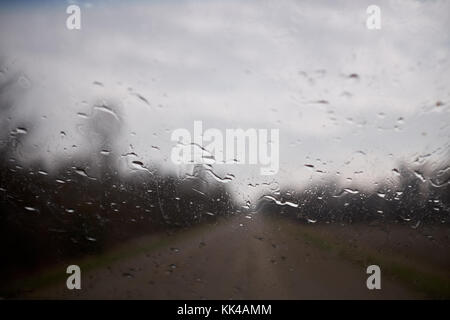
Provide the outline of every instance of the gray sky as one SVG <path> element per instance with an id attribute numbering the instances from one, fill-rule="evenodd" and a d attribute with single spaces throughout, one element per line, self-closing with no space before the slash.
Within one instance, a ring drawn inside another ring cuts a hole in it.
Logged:
<path id="1" fill-rule="evenodd" d="M 314 164 L 316 168 L 330 174 L 341 173 L 337 178 L 346 184 L 366 184 L 392 175 L 392 170 L 400 160 L 413 161 L 417 156 L 433 153 L 427 160 L 432 164 L 448 154 L 450 127 L 450 32 L 450 1 L 376 1 L 381 9 L 381 30 L 367 30 L 366 24 L 368 1 L 174 1 L 80 2 L 82 27 L 80 31 L 70 31 L 64 26 L 67 15 L 63 4 L 38 5 L 34 4 L 9 5 L 0 11 L 0 56 L 4 58 L 0 81 L 15 72 L 22 74 L 21 90 L 14 108 L 12 123 L 27 120 L 35 126 L 22 155 L 23 159 L 44 159 L 50 168 L 62 157 L 69 157 L 78 152 L 91 152 L 86 137 L 86 123 L 93 112 L 92 105 L 102 100 L 114 105 L 122 129 L 115 142 L 118 151 L 125 153 L 133 150 L 145 164 L 155 164 L 171 172 L 190 169 L 175 167 L 170 161 L 170 133 L 177 128 L 193 129 L 193 120 L 203 120 L 204 128 L 280 128 L 280 172 L 274 176 L 260 176 L 258 166 L 214 166 L 218 174 L 234 173 L 237 179 L 229 183 L 245 198 L 257 191 L 247 189 L 247 183 L 272 182 L 297 185 L 326 176 L 308 168 L 304 164 Z M 79 112 L 88 114 L 88 119 L 78 116 Z"/>

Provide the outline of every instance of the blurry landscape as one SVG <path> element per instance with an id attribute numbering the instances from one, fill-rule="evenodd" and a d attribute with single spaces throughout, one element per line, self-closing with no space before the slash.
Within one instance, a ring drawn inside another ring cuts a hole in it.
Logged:
<path id="1" fill-rule="evenodd" d="M 81 2 L 83 21 L 81 31 L 65 30 L 65 6 L 51 3 L 42 6 L 26 2 L 0 4 L 0 255 L 0 298 L 123 299 L 304 299 L 315 298 L 408 299 L 427 298 L 450 299 L 450 61 L 448 23 L 448 1 L 383 1 L 383 29 L 372 33 L 365 28 L 365 7 L 344 0 L 328 5 L 305 1 L 188 1 Z M 170 161 L 170 133 L 177 128 L 191 128 L 194 120 L 205 120 L 205 126 L 216 128 L 278 128 L 280 132 L 280 172 L 263 178 L 253 166 L 175 165 Z M 68 264 L 81 265 L 83 290 L 68 291 L 65 285 Z M 382 291 L 366 289 L 366 266 L 377 263 L 382 269 Z"/>
<path id="2" fill-rule="evenodd" d="M 450 270 L 449 244 L 450 179 L 450 164 L 444 159 L 439 167 L 428 168 L 426 161 L 418 165 L 403 163 L 393 170 L 397 179 L 377 182 L 376 189 L 369 191 L 348 188 L 341 185 L 331 177 L 322 179 L 322 183 L 310 184 L 300 189 L 296 187 L 277 189 L 258 196 L 255 202 L 240 203 L 228 189 L 228 184 L 212 178 L 210 165 L 196 165 L 192 173 L 181 178 L 158 172 L 158 168 L 146 167 L 139 159 L 126 162 L 132 175 L 118 174 L 121 158 L 138 159 L 136 154 L 122 154 L 114 148 L 114 140 L 120 129 L 109 111 L 115 109 L 105 105 L 93 107 L 89 126 L 98 157 L 77 156 L 63 162 L 48 172 L 39 161 L 23 164 L 19 159 L 27 138 L 38 128 L 11 120 L 10 108 L 14 103 L 9 94 L 18 79 L 2 82 L 0 91 L 2 140 L 0 163 L 1 218 L 0 249 L 2 256 L 0 271 L 8 280 L 2 284 L 6 296 L 14 297 L 30 290 L 17 288 L 15 283 L 53 265 L 68 263 L 87 256 L 100 255 L 125 241 L 163 232 L 176 233 L 197 224 L 207 223 L 213 230 L 218 218 L 239 216 L 251 219 L 259 215 L 293 220 L 320 231 L 321 236 L 306 234 L 308 239 L 319 243 L 319 247 L 333 236 L 332 243 L 337 244 L 343 239 L 357 245 L 366 242 L 362 233 L 351 226 L 373 226 L 381 230 L 389 229 L 391 240 L 375 240 L 376 244 L 384 243 L 385 249 L 403 253 L 411 251 L 413 256 L 423 250 L 423 239 L 435 245 L 423 258 L 440 270 Z M 448 297 L 448 272 L 444 272 L 445 281 L 431 284 L 431 297 Z M 419 238 L 412 236 L 405 228 L 419 234 Z M 415 279 L 419 281 L 437 281 L 433 280 Z M 345 228 L 335 229 L 336 224 Z"/>
<path id="3" fill-rule="evenodd" d="M 62 163 L 51 172 L 45 171 L 39 162 L 23 165 L 18 161 L 24 142 L 32 131 L 25 126 L 11 127 L 11 118 L 8 112 L 12 102 L 8 100 L 11 82 L 1 83 L 0 93 L 2 138 L 0 162 L 1 206 L 1 242 L 0 249 L 4 256 L 0 271 L 8 278 L 38 268 L 43 265 L 100 251 L 112 245 L 128 239 L 153 232 L 187 226 L 220 216 L 225 216 L 236 212 L 232 198 L 224 184 L 215 183 L 200 171 L 181 179 L 161 174 L 156 170 L 149 171 L 138 159 L 130 162 L 134 174 L 125 177 L 118 174 L 116 157 L 110 156 L 116 128 L 108 127 L 113 119 L 109 113 L 99 112 L 91 119 L 92 135 L 98 142 L 98 157 L 93 162 L 91 158 L 81 156 Z"/>

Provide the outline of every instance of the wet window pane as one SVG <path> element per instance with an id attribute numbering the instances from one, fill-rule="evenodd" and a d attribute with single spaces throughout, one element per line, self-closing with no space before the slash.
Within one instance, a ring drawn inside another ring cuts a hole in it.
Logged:
<path id="1" fill-rule="evenodd" d="M 449 3 L 445 1 L 383 1 L 374 9 L 357 2 L 322 3 L 290 1 L 101 1 L 55 2 L 5 1 L 0 4 L 0 245 L 2 255 L 0 297 L 7 298 L 231 299 L 382 298 L 450 298 L 450 267 L 450 108 Z M 379 265 L 383 279 L 382 290 L 366 288 L 367 266 Z M 74 264 L 83 269 L 82 290 L 68 288 L 66 268 Z"/>

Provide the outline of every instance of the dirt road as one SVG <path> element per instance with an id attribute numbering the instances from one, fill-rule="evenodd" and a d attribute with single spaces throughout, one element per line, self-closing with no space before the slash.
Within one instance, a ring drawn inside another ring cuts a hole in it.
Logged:
<path id="1" fill-rule="evenodd" d="M 203 227 L 171 240 L 166 244 L 153 249 L 82 273 L 82 290 L 69 291 L 65 286 L 65 279 L 49 287 L 31 292 L 28 297 L 38 298 L 89 299 L 107 298 L 112 299 L 301 299 L 342 299 L 353 298 L 375 299 L 379 298 L 392 299 L 420 298 L 421 296 L 386 278 L 382 278 L 382 290 L 368 290 L 366 286 L 367 275 L 363 266 L 354 264 L 329 251 L 320 249 L 307 241 L 297 233 L 298 226 L 290 221 L 281 219 L 270 221 L 258 215 L 253 215 L 250 219 L 243 216 L 236 217 L 217 224 Z"/>

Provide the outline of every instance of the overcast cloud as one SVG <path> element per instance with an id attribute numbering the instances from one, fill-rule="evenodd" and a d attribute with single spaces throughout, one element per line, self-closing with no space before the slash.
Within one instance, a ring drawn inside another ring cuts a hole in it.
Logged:
<path id="1" fill-rule="evenodd" d="M 90 152 L 86 137 L 86 119 L 76 113 L 93 114 L 92 106 L 102 100 L 114 106 L 122 128 L 114 143 L 121 153 L 129 152 L 131 147 L 144 163 L 154 164 L 171 171 L 180 171 L 170 161 L 170 133 L 177 128 L 193 129 L 193 120 L 203 120 L 205 128 L 280 128 L 280 171 L 276 176 L 259 176 L 259 167 L 215 166 L 219 174 L 234 173 L 236 190 L 244 191 L 248 183 L 267 181 L 299 185 L 312 179 L 321 179 L 324 175 L 307 168 L 304 164 L 314 164 L 316 168 L 333 175 L 340 171 L 339 179 L 352 178 L 352 183 L 366 183 L 392 174 L 391 170 L 402 160 L 413 161 L 415 157 L 432 153 L 427 159 L 431 163 L 448 157 L 450 126 L 450 32 L 450 1 L 376 1 L 381 8 L 382 30 L 367 30 L 366 23 L 368 1 L 212 1 L 116 1 L 80 2 L 82 25 L 81 31 L 69 31 L 65 26 L 67 4 L 49 2 L 42 6 L 34 3 L 4 4 L 0 14 L 0 30 L 1 82 L 14 72 L 24 76 L 9 125 L 12 129 L 22 123 L 31 123 L 33 128 L 22 155 L 23 159 L 44 159 L 50 168 L 62 157 L 68 157 L 78 152 Z"/>

